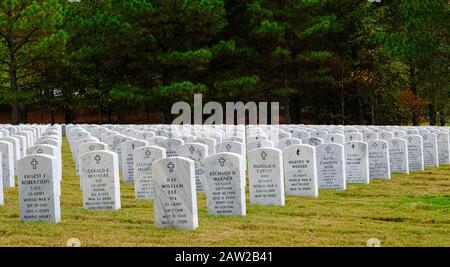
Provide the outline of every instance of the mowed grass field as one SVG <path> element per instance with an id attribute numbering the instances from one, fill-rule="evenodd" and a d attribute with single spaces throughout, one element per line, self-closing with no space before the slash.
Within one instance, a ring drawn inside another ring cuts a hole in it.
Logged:
<path id="1" fill-rule="evenodd" d="M 286 206 L 278 207 L 249 205 L 247 191 L 247 217 L 215 217 L 207 214 L 204 194 L 198 194 L 199 229 L 192 231 L 187 231 L 156 228 L 153 223 L 153 201 L 135 201 L 133 185 L 121 183 L 122 210 L 114 212 L 100 212 L 83 210 L 79 179 L 75 174 L 74 162 L 65 137 L 62 148 L 63 164 L 63 175 L 61 205 L 62 213 L 62 222 L 58 224 L 36 223 L 23 223 L 19 221 L 18 189 L 5 189 L 5 205 L 0 207 L 0 246 L 65 246 L 68 238 L 78 238 L 81 242 L 81 246 L 268 246 L 365 246 L 368 238 L 378 238 L 383 246 L 450 246 L 450 165 L 437 168 L 428 168 L 422 172 L 414 172 L 410 175 L 394 175 L 390 181 L 374 180 L 368 185 L 350 184 L 345 192 L 321 190 L 318 198 L 286 197 Z"/>

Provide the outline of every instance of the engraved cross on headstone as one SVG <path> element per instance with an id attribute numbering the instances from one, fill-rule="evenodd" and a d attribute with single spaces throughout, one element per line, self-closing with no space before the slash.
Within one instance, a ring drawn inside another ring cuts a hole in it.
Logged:
<path id="1" fill-rule="evenodd" d="M 36 159 L 33 159 L 31 162 L 32 168 L 35 169 L 37 168 L 38 162 Z"/>
<path id="2" fill-rule="evenodd" d="M 266 160 L 267 156 L 267 154 L 264 150 L 261 154 L 262 159 L 265 160 Z"/>
<path id="3" fill-rule="evenodd" d="M 224 166 L 225 160 L 222 156 L 218 161 L 219 161 L 219 164 L 223 167 Z"/>
<path id="4" fill-rule="evenodd" d="M 174 164 L 171 162 L 169 162 L 167 166 L 167 167 L 169 170 L 169 172 L 173 172 L 174 170 L 175 164 Z"/>

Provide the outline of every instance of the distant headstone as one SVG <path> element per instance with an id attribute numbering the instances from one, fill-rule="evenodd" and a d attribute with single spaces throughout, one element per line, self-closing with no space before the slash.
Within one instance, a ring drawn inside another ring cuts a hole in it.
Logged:
<path id="1" fill-rule="evenodd" d="M 388 140 L 393 138 L 394 137 L 393 133 L 389 132 L 382 132 L 380 133 L 379 134 L 379 138 L 382 140 Z"/>
<path id="2" fill-rule="evenodd" d="M 141 140 L 134 139 L 125 142 L 121 144 L 121 148 L 122 164 L 123 168 L 122 170 L 124 181 L 127 183 L 134 183 L 134 166 L 133 153 L 134 149 L 148 145 L 148 142 Z"/>
<path id="3" fill-rule="evenodd" d="M 408 162 L 409 170 L 412 171 L 423 171 L 424 169 L 423 145 L 423 141 L 421 136 L 420 135 L 416 135 L 412 134 L 414 135 L 408 135 L 404 137 L 401 137 L 407 140 L 408 152 Z"/>
<path id="4" fill-rule="evenodd" d="M 4 199 L 3 184 L 4 184 L 2 174 L 2 168 L 0 168 L 0 206 L 4 205 Z M 2 156 L 0 152 L 0 166 L 2 163 Z"/>
<path id="5" fill-rule="evenodd" d="M 285 175 L 286 193 L 287 195 L 300 196 L 307 196 L 318 197 L 318 183 L 315 147 L 308 145 L 294 145 L 289 147 L 288 147 L 283 151 L 284 171 Z"/>
<path id="6" fill-rule="evenodd" d="M 405 137 L 407 135 L 406 131 L 398 130 L 394 131 L 393 132 L 393 138 L 398 138 Z"/>
<path id="7" fill-rule="evenodd" d="M 370 179 L 390 179 L 391 177 L 389 158 L 388 142 L 383 140 L 368 140 L 369 162 L 369 175 Z"/>
<path id="8" fill-rule="evenodd" d="M 256 140 L 248 143 L 247 146 L 247 151 L 249 152 L 256 149 L 261 148 L 274 147 L 274 143 L 272 141 L 268 140 L 259 139 L 261 140 Z"/>
<path id="9" fill-rule="evenodd" d="M 295 138 L 286 138 L 279 140 L 279 141 L 276 147 L 282 151 L 287 147 L 294 145 L 302 144 L 302 140 Z"/>
<path id="10" fill-rule="evenodd" d="M 158 142 L 158 146 L 159 146 L 165 149 L 167 157 L 177 157 L 178 155 L 178 150 L 183 144 L 184 146 L 184 141 L 182 139 L 176 138 L 168 138 Z"/>
<path id="11" fill-rule="evenodd" d="M 446 133 L 442 132 L 437 134 L 437 139 L 438 153 L 439 163 L 442 164 L 450 164 L 450 159 L 449 155 L 450 149 L 450 140 L 449 133 Z"/>
<path id="12" fill-rule="evenodd" d="M 302 144 L 306 144 L 312 146 L 316 146 L 320 145 L 324 143 L 323 139 L 316 137 L 312 137 L 310 138 L 304 139 L 302 140 Z"/>
<path id="13" fill-rule="evenodd" d="M 391 173 L 400 173 L 409 174 L 408 154 L 407 141 L 401 138 L 395 138 L 388 140 L 389 152 L 389 157 Z"/>
<path id="14" fill-rule="evenodd" d="M 215 153 L 216 139 L 212 138 L 204 137 L 202 138 L 200 138 L 194 139 L 193 143 L 200 143 L 204 144 L 208 146 L 208 155 L 211 155 Z"/>
<path id="15" fill-rule="evenodd" d="M 310 137 L 310 134 L 306 131 L 296 130 L 292 130 L 291 132 L 291 136 L 292 138 L 296 138 L 301 140 L 306 139 Z"/>
<path id="16" fill-rule="evenodd" d="M 418 135 L 419 133 L 419 131 L 414 129 L 408 129 L 407 131 L 406 129 L 406 134 L 409 135 Z"/>
<path id="17" fill-rule="evenodd" d="M 436 134 L 432 133 L 426 133 L 424 131 L 421 135 L 423 139 L 423 147 L 424 165 L 427 166 L 439 166 L 438 152 L 437 143 L 437 138 Z"/>
<path id="18" fill-rule="evenodd" d="M 344 157 L 344 146 L 340 144 L 323 144 L 316 147 L 317 166 L 318 172 L 318 181 L 319 189 L 330 189 L 345 190 L 346 188 L 345 170 Z"/>
<path id="19" fill-rule="evenodd" d="M 362 134 L 358 132 L 348 132 L 344 134 L 345 138 L 345 142 L 360 141 L 362 141 Z"/>
<path id="20" fill-rule="evenodd" d="M 319 130 L 314 131 L 310 132 L 310 136 L 311 138 L 315 137 L 318 138 L 323 139 L 323 136 L 327 135 L 327 131 Z"/>
<path id="21" fill-rule="evenodd" d="M 208 146 L 204 144 L 198 143 L 189 143 L 180 147 L 178 151 L 179 156 L 188 158 L 193 160 L 195 164 L 195 170 L 196 192 L 204 192 L 205 167 L 204 161 L 208 154 Z"/>
<path id="22" fill-rule="evenodd" d="M 330 134 L 326 135 L 323 137 L 324 143 L 331 143 L 344 144 L 345 138 L 345 136 L 341 134 L 337 134 L 333 133 L 334 134 Z"/>
<path id="23" fill-rule="evenodd" d="M 377 140 L 378 138 L 378 133 L 374 132 L 372 132 L 368 131 L 363 134 L 363 141 L 366 142 L 370 140 Z"/>
<path id="24" fill-rule="evenodd" d="M 5 141 L 0 141 L 0 145 L 1 167 L 1 173 L 3 180 L 3 187 L 6 188 L 14 188 L 15 186 L 15 177 L 14 166 L 13 147 L 12 143 Z"/>
<path id="25" fill-rule="evenodd" d="M 269 205 L 274 205 L 285 206 L 285 195 L 283 169 L 282 151 L 274 148 L 261 148 L 250 151 L 248 154 L 248 168 L 249 178 L 250 204 Z"/>
<path id="26" fill-rule="evenodd" d="M 26 137 L 19 135 L 10 135 L 10 138 L 16 138 L 19 142 L 19 159 L 20 159 L 26 156 Z"/>
<path id="27" fill-rule="evenodd" d="M 208 214 L 217 215 L 246 215 L 245 186 L 245 172 L 243 166 L 243 157 L 235 153 L 222 152 L 209 156 L 205 160 L 205 169 L 206 173 L 205 180 L 205 186 Z"/>
<path id="28" fill-rule="evenodd" d="M 234 141 L 227 141 L 216 145 L 215 151 L 218 153 L 224 152 L 235 153 L 242 156 L 245 156 L 244 144 Z"/>
<path id="29" fill-rule="evenodd" d="M 13 157 L 14 161 L 18 160 L 20 156 L 20 147 L 19 140 L 16 138 L 8 136 L 9 137 L 6 137 L 0 138 L 0 141 L 5 141 L 11 143 L 13 146 Z"/>
<path id="30" fill-rule="evenodd" d="M 136 199 L 153 199 L 153 177 L 152 166 L 153 162 L 162 158 L 166 157 L 165 149 L 157 146 L 146 146 L 137 148 L 133 151 L 134 167 L 134 172 L 135 194 Z"/>
<path id="31" fill-rule="evenodd" d="M 361 183 L 368 184 L 370 180 L 369 177 L 369 166 L 368 149 L 368 145 L 366 142 L 356 141 L 351 142 L 346 142 L 344 145 L 345 160 L 346 182 L 349 183 Z"/>

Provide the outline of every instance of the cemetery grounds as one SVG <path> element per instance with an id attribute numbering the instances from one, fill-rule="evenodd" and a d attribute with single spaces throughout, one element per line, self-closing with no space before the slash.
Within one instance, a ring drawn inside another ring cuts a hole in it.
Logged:
<path id="1" fill-rule="evenodd" d="M 38 223 L 22 223 L 19 219 L 18 196 L 17 187 L 12 189 L 5 188 L 5 205 L 0 208 L 0 246 L 66 246 L 67 239 L 74 238 L 80 239 L 81 246 L 260 246 L 268 247 L 281 246 L 366 246 L 368 238 L 378 238 L 383 246 L 450 246 L 450 165 L 442 165 L 438 168 L 426 167 L 425 171 L 413 172 L 409 175 L 393 174 L 391 180 L 371 180 L 369 185 L 359 184 L 347 184 L 347 191 L 321 190 L 318 198 L 286 196 L 286 206 L 264 206 L 250 205 L 247 186 L 247 216 L 212 216 L 207 214 L 205 197 L 204 193 L 198 194 L 199 227 L 194 231 L 155 228 L 154 224 L 152 201 L 135 200 L 134 185 L 121 183 L 122 208 L 118 211 L 105 212 L 84 210 L 78 177 L 75 174 L 75 166 L 66 137 L 62 146 L 63 174 L 61 204 L 62 221 L 58 224 Z"/>

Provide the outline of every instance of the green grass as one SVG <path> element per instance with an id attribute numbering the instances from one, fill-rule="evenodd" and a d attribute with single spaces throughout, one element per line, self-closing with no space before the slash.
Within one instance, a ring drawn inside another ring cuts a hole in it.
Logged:
<path id="1" fill-rule="evenodd" d="M 67 240 L 73 237 L 78 238 L 83 246 L 365 246 L 368 239 L 374 237 L 380 239 L 383 246 L 450 246 L 450 165 L 437 168 L 428 168 L 422 172 L 414 172 L 410 175 L 394 175 L 390 181 L 373 180 L 370 185 L 361 185 L 349 184 L 347 190 L 342 192 L 321 190 L 319 198 L 287 197 L 285 207 L 276 207 L 247 205 L 247 217 L 218 217 L 207 215 L 204 193 L 198 195 L 199 228 L 194 231 L 187 231 L 156 228 L 153 223 L 153 206 L 151 201 L 139 201 L 134 199 L 133 185 L 121 183 L 122 210 L 114 212 L 100 212 L 83 210 L 81 193 L 68 143 L 64 140 L 62 149 L 63 161 L 63 175 L 61 205 L 62 211 L 62 222 L 58 224 L 34 223 L 21 223 L 19 219 L 17 189 L 5 189 L 5 205 L 0 207 L 0 246 L 65 246 Z"/>

